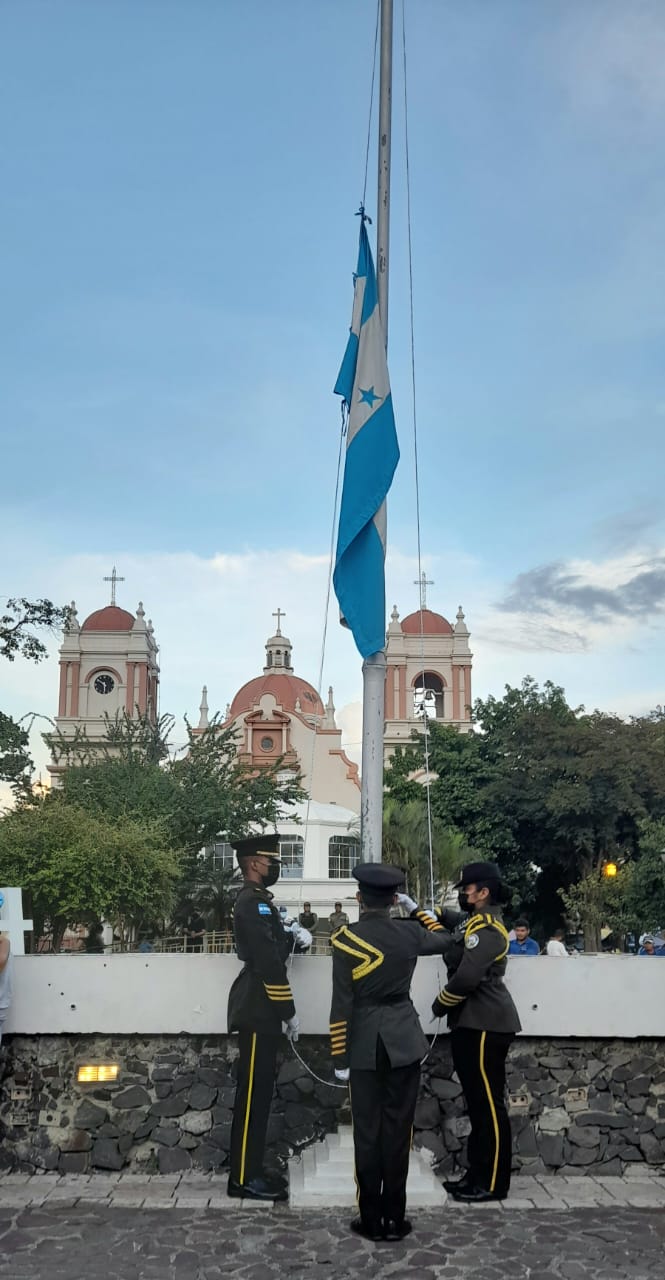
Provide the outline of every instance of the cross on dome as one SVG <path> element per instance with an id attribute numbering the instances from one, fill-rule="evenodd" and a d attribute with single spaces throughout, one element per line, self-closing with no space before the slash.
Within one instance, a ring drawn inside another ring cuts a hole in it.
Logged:
<path id="1" fill-rule="evenodd" d="M 113 565 L 112 574 L 104 577 L 102 581 L 111 582 L 111 605 L 116 606 L 116 586 L 117 582 L 124 582 L 125 578 L 117 574 L 116 567 Z"/>
<path id="2" fill-rule="evenodd" d="M 277 618 L 277 622 L 276 635 L 281 637 L 281 618 L 286 616 L 286 613 L 279 608 L 273 612 L 272 616 Z"/>
<path id="3" fill-rule="evenodd" d="M 420 589 L 420 609 L 423 610 L 427 608 L 427 603 L 426 599 L 427 591 L 427 586 L 434 585 L 434 580 L 427 580 L 425 571 L 423 570 L 419 578 L 419 579 L 414 580 L 414 585 L 418 585 Z"/>

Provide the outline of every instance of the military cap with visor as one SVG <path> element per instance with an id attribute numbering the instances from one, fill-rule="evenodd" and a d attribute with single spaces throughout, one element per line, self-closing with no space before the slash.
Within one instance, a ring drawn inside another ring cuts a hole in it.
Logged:
<path id="1" fill-rule="evenodd" d="M 405 885 L 405 873 L 403 869 L 389 864 L 368 862 L 359 864 L 351 870 L 353 877 L 358 881 L 360 886 L 377 893 L 385 893 L 396 892 Z"/>
<path id="2" fill-rule="evenodd" d="M 275 860 L 279 860 L 280 835 L 276 833 L 268 833 L 260 835 L 244 838 L 230 840 L 231 847 L 234 849 L 237 859 L 254 856 L 265 856 Z"/>

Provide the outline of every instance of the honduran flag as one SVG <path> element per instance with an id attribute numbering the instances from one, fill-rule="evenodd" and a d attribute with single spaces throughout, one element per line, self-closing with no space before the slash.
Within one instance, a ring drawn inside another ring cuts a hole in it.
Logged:
<path id="1" fill-rule="evenodd" d="M 364 217 L 361 216 L 360 240 L 351 329 L 346 350 L 334 390 L 342 396 L 347 410 L 346 456 L 333 581 L 343 621 L 351 630 L 358 649 L 365 659 L 384 648 L 386 624 L 385 587 L 386 515 L 385 501 L 399 458 L 383 331 L 379 313 L 376 276 Z"/>

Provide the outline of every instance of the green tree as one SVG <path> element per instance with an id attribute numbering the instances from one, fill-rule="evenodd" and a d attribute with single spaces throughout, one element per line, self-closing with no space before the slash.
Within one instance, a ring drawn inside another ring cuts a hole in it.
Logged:
<path id="1" fill-rule="evenodd" d="M 50 932 L 54 949 L 58 950 L 66 927 L 103 918 L 110 921 L 121 938 L 126 941 L 132 929 L 140 925 L 144 918 L 168 914 L 181 870 L 177 853 L 169 846 L 169 838 L 161 822 L 122 816 L 111 819 L 65 802 L 58 794 L 8 812 L 0 820 L 0 882 L 19 884 L 30 897 L 36 937 Z"/>
<path id="2" fill-rule="evenodd" d="M 47 656 L 46 645 L 37 632 L 43 630 L 54 630 L 65 623 L 69 612 L 68 608 L 54 605 L 51 601 L 43 599 L 32 602 L 23 598 L 6 600 L 5 611 L 0 617 L 0 656 L 11 662 L 18 656 L 37 663 Z M 28 793 L 34 765 L 29 747 L 29 727 L 0 711 L 0 781 L 9 782 L 15 795 L 20 798 Z"/>
<path id="3" fill-rule="evenodd" d="M 223 729 L 217 719 L 201 733 L 187 724 L 187 746 L 182 756 L 168 755 L 172 718 L 151 727 L 148 721 L 134 722 L 126 716 L 109 723 L 105 741 L 98 745 L 85 740 L 69 750 L 70 765 L 62 774 L 62 795 L 66 801 L 111 818 L 122 816 L 160 820 L 165 825 L 172 846 L 184 850 L 194 873 L 200 851 L 223 834 L 242 835 L 253 825 L 275 828 L 285 807 L 304 796 L 299 778 L 291 773 L 284 777 L 279 762 L 256 771 L 238 755 L 236 736 L 232 729 Z"/>
<path id="4" fill-rule="evenodd" d="M 47 656 L 47 647 L 37 632 L 45 629 L 53 631 L 65 624 L 69 615 L 69 608 L 55 605 L 47 599 L 42 599 L 32 602 L 24 598 L 7 599 L 5 606 L 6 612 L 0 616 L 0 656 L 13 662 L 18 655 L 37 663 Z"/>
<path id="5" fill-rule="evenodd" d="M 656 821 L 646 820 L 640 826 L 640 856 L 634 865 L 631 879 L 627 891 L 627 909 L 637 933 L 665 929 L 665 819 Z"/>
<path id="6" fill-rule="evenodd" d="M 420 787 L 420 794 L 404 803 L 389 795 L 384 798 L 382 851 L 385 861 L 394 863 L 407 869 L 410 892 L 420 901 L 439 896 L 445 886 L 457 873 L 462 864 L 467 860 L 469 852 L 461 834 L 445 827 L 434 814 L 431 819 L 432 865 L 434 885 L 431 884 L 430 860 L 430 824 L 428 820 L 426 797 Z"/>
<path id="7" fill-rule="evenodd" d="M 630 904 L 630 886 L 635 871 L 631 863 L 619 869 L 616 876 L 611 878 L 604 875 L 602 867 L 596 868 L 568 889 L 559 891 L 569 918 L 579 921 L 584 933 L 586 950 L 598 952 L 601 948 L 601 937 L 603 926 L 622 938 L 635 924 Z"/>
<path id="8" fill-rule="evenodd" d="M 9 782 L 16 795 L 25 795 L 33 769 L 33 763 L 30 751 L 28 730 L 20 723 L 0 711 L 0 780 Z"/>
<path id="9" fill-rule="evenodd" d="M 627 722 L 598 711 L 589 714 L 568 704 L 563 689 L 549 681 L 542 687 L 527 677 L 519 688 L 506 687 L 504 697 L 476 701 L 473 713 L 473 733 L 461 734 L 446 725 L 430 724 L 429 744 L 432 808 L 445 827 L 459 831 L 480 856 L 497 861 L 513 892 L 515 906 L 528 913 L 544 934 L 559 923 L 561 912 L 560 888 L 566 891 L 593 874 L 608 857 L 626 863 L 640 858 L 640 833 L 644 820 L 665 817 L 665 718 L 660 708 L 649 716 Z M 425 770 L 422 732 L 391 763 L 385 774 L 390 795 L 410 796 L 419 784 L 412 776 Z"/>

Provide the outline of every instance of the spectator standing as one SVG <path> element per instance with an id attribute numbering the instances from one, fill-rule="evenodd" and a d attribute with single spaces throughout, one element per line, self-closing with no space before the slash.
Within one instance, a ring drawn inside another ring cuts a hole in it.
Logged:
<path id="1" fill-rule="evenodd" d="M 564 943 L 565 931 L 560 928 L 555 930 L 551 937 L 548 941 L 546 947 L 546 954 L 549 956 L 562 957 L 568 957 L 569 954 Z"/>
<path id="2" fill-rule="evenodd" d="M 349 925 L 349 918 L 347 913 L 343 911 L 341 902 L 334 902 L 334 910 L 329 917 L 329 923 L 333 932 L 345 925 Z"/>
<path id="3" fill-rule="evenodd" d="M 651 935 L 643 935 L 642 944 L 639 949 L 638 955 L 657 956 L 665 956 L 665 950 L 656 948 L 656 939 Z"/>
<path id="4" fill-rule="evenodd" d="M 86 953 L 91 954 L 104 954 L 105 948 L 103 934 L 104 927 L 101 921 L 95 921 L 89 927 L 88 934 L 84 942 L 84 948 Z"/>
<path id="5" fill-rule="evenodd" d="M 312 911 L 310 902 L 303 902 L 303 911 L 299 914 L 299 924 L 311 933 L 315 930 L 318 923 L 318 915 Z"/>
<path id="6" fill-rule="evenodd" d="M 13 992 L 13 958 L 11 954 L 11 948 L 9 935 L 1 932 L 0 937 L 0 1043 L 1 1043 L 4 1023 L 11 1004 Z"/>
<path id="7" fill-rule="evenodd" d="M 510 942 L 508 950 L 508 956 L 524 955 L 527 956 L 536 956 L 540 954 L 540 948 L 537 942 L 530 937 L 530 927 L 528 921 L 524 918 L 520 918 L 515 922 L 514 929 L 514 937 Z"/>
<path id="8" fill-rule="evenodd" d="M 202 952 L 204 938 L 206 931 L 206 925 L 205 920 L 200 913 L 195 912 L 189 917 L 185 931 L 186 943 L 186 951 Z"/>

